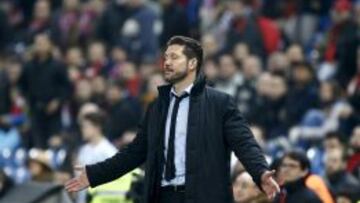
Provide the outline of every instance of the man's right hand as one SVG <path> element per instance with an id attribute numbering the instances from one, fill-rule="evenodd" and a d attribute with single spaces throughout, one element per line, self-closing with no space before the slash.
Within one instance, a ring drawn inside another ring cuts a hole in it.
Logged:
<path id="1" fill-rule="evenodd" d="M 65 183 L 65 189 L 69 192 L 77 192 L 81 190 L 85 189 L 90 185 L 89 182 L 86 171 L 85 167 L 81 166 L 75 166 L 75 174 L 79 174 L 80 175 L 76 175 L 76 177 L 70 180 Z"/>

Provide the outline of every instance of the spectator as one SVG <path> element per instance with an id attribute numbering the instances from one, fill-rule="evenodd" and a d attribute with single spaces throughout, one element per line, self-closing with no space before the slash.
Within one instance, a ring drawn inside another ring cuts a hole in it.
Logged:
<path id="1" fill-rule="evenodd" d="M 302 47 L 298 44 L 292 44 L 287 48 L 286 52 L 287 58 L 289 61 L 290 65 L 292 65 L 305 62 L 305 58 Z"/>
<path id="2" fill-rule="evenodd" d="M 350 147 L 352 151 L 352 153 L 348 160 L 347 167 L 347 171 L 351 173 L 360 180 L 360 126 L 356 126 L 353 131 L 350 140 Z"/>
<path id="3" fill-rule="evenodd" d="M 129 130 L 137 127 L 137 126 L 141 117 L 141 106 L 139 101 L 131 96 L 129 94 L 126 90 L 124 83 L 120 81 L 116 81 L 115 83 L 111 85 L 107 91 L 108 112 L 109 116 L 109 121 L 106 128 L 107 130 L 107 136 L 110 140 L 115 141 L 121 138 L 124 133 Z"/>
<path id="4" fill-rule="evenodd" d="M 31 41 L 37 34 L 45 32 L 51 32 L 51 6 L 49 1 L 47 0 L 37 0 L 35 4 L 33 10 L 34 8 L 32 19 L 30 23 L 25 35 L 26 35 L 25 41 L 26 43 L 30 43 Z"/>
<path id="5" fill-rule="evenodd" d="M 18 57 L 13 56 L 9 56 L 5 63 L 5 70 L 6 78 L 2 81 L 8 84 L 7 89 L 3 93 L 8 95 L 4 95 L 4 102 L 8 101 L 10 106 L 8 106 L 8 111 L 1 114 L 0 112 L 0 129 L 2 137 L 1 148 L 5 148 L 14 149 L 22 144 L 24 146 L 28 146 L 29 139 L 26 138 L 26 136 L 20 136 L 26 134 L 26 129 L 25 125 L 27 120 L 26 112 L 26 103 L 23 96 L 19 90 L 19 81 L 22 71 L 22 66 L 21 62 Z M 9 100 L 7 100 L 7 96 Z"/>
<path id="6" fill-rule="evenodd" d="M 258 78 L 261 73 L 262 69 L 262 65 L 260 60 L 258 57 L 254 56 L 248 56 L 247 58 L 243 60 L 242 67 L 242 73 L 244 78 L 244 82 L 240 85 L 238 86 L 234 96 L 238 105 L 239 110 L 243 113 L 246 118 L 248 118 L 251 113 L 252 109 L 252 105 L 256 102 L 257 97 L 256 92 L 256 85 Z"/>
<path id="7" fill-rule="evenodd" d="M 143 104 L 143 108 L 141 109 L 146 109 L 151 102 L 158 96 L 158 91 L 157 87 L 165 84 L 165 81 L 161 73 L 159 72 L 154 72 L 148 79 L 145 92 L 144 92 L 142 97 L 141 100 Z"/>
<path id="8" fill-rule="evenodd" d="M 110 74 L 110 79 L 116 80 L 116 79 L 120 77 L 123 66 L 127 62 L 128 58 L 127 53 L 121 46 L 116 46 L 112 48 L 111 52 L 111 56 L 112 66 Z"/>
<path id="9" fill-rule="evenodd" d="M 121 37 L 121 32 L 119 32 L 123 29 L 124 23 L 128 18 L 130 15 L 129 9 L 126 4 L 125 1 L 111 1 L 106 7 L 104 11 L 99 19 L 99 22 L 96 29 L 97 37 L 97 38 L 106 42 L 106 45 L 109 46 L 119 45 L 120 41 L 119 40 Z"/>
<path id="10" fill-rule="evenodd" d="M 267 203 L 271 202 L 267 199 L 267 197 L 262 194 L 259 190 L 256 185 L 253 181 L 250 175 L 246 172 L 241 172 L 243 173 L 236 174 L 233 179 L 233 187 L 234 199 L 236 203 Z"/>
<path id="11" fill-rule="evenodd" d="M 214 35 L 210 34 L 205 34 L 204 36 L 203 34 L 201 41 L 202 45 L 204 48 L 204 52 L 206 57 L 209 58 L 215 58 L 219 51 L 219 45 Z"/>
<path id="12" fill-rule="evenodd" d="M 219 59 L 219 79 L 215 85 L 215 88 L 219 90 L 229 94 L 233 96 L 235 96 L 238 86 L 240 86 L 243 82 L 243 77 L 235 63 L 234 59 L 230 56 L 232 55 L 222 55 Z"/>
<path id="13" fill-rule="evenodd" d="M 68 49 L 65 55 L 65 59 L 67 67 L 68 76 L 73 85 L 82 78 L 84 77 L 85 61 L 83 54 L 83 53 L 79 47 L 73 47 Z"/>
<path id="14" fill-rule="evenodd" d="M 85 79 L 81 79 L 83 80 L 79 80 L 75 87 L 75 93 L 73 98 L 72 105 L 74 113 L 75 118 L 80 107 L 84 104 L 93 100 L 93 89 L 92 89 L 90 81 Z"/>
<path id="15" fill-rule="evenodd" d="M 130 62 L 125 62 L 127 63 L 124 63 L 120 70 L 119 74 L 117 78 L 117 79 L 122 80 L 125 82 L 126 88 L 131 96 L 136 97 L 138 96 L 140 92 L 140 88 L 142 83 L 142 79 L 138 73 L 138 72 L 134 63 Z"/>
<path id="16" fill-rule="evenodd" d="M 89 164 L 93 164 L 106 159 L 114 155 L 118 151 L 105 137 L 103 132 L 104 130 L 104 115 L 98 111 L 93 113 L 89 113 L 84 115 L 81 122 L 81 128 L 82 136 L 85 142 L 84 146 L 81 146 L 79 152 L 77 156 L 77 164 L 82 165 Z M 78 193 L 77 203 L 85 202 L 86 196 L 86 192 L 82 192 Z"/>
<path id="17" fill-rule="evenodd" d="M 261 30 L 257 23 L 255 16 L 247 13 L 247 8 L 243 1 L 235 0 L 231 0 L 229 4 L 229 10 L 233 15 L 228 32 L 226 34 L 227 38 L 226 43 L 226 50 L 233 50 L 235 44 L 239 42 L 243 42 L 249 46 L 250 52 L 262 58 L 265 56 L 265 51 L 264 42 L 262 36 Z"/>
<path id="18" fill-rule="evenodd" d="M 246 58 L 250 56 L 250 51 L 248 45 L 247 45 L 244 43 L 237 43 L 234 48 L 232 53 L 233 57 L 235 60 L 237 65 L 241 67 L 243 62 Z"/>
<path id="19" fill-rule="evenodd" d="M 286 135 L 287 130 L 286 121 L 286 113 L 285 104 L 288 93 L 288 88 L 285 80 L 281 76 L 269 75 L 260 76 L 257 89 L 258 97 L 253 103 L 249 110 L 249 120 L 263 127 L 267 133 L 266 132 L 266 137 L 268 140 Z M 261 117 L 257 116 L 260 112 L 262 115 Z"/>
<path id="20" fill-rule="evenodd" d="M 337 70 L 336 77 L 342 87 L 346 87 L 349 82 L 356 72 L 356 64 L 357 48 L 359 44 L 359 39 L 357 35 L 358 26 L 351 18 L 351 11 L 352 5 L 351 1 L 347 0 L 336 0 L 332 8 L 332 19 L 334 23 L 328 34 L 329 35 L 326 46 L 324 56 L 327 61 L 333 62 L 337 61 Z"/>
<path id="21" fill-rule="evenodd" d="M 85 10 L 85 6 L 82 7 L 80 0 L 64 0 L 62 7 L 59 12 L 55 15 L 53 24 L 54 28 L 54 39 L 58 45 L 64 48 L 71 46 L 77 46 L 81 45 L 84 46 L 88 42 L 91 35 L 94 30 L 93 22 L 96 18 L 96 12 L 89 10 L 90 9 Z"/>
<path id="22" fill-rule="evenodd" d="M 318 106 L 318 93 L 317 95 L 318 90 L 315 77 L 312 66 L 306 63 L 300 63 L 293 65 L 291 73 L 291 79 L 289 89 L 292 89 L 287 96 L 286 107 L 286 121 L 288 126 L 295 125 L 299 123 L 307 111 Z"/>
<path id="23" fill-rule="evenodd" d="M 103 76 L 108 76 L 111 70 L 112 65 L 110 60 L 107 58 L 106 53 L 105 45 L 103 43 L 96 41 L 97 42 L 92 42 L 88 47 L 87 55 L 88 59 L 88 62 L 87 67 L 85 72 L 85 76 L 89 78 L 93 78 L 100 75 Z"/>
<path id="24" fill-rule="evenodd" d="M 219 73 L 219 69 L 217 63 L 212 59 L 208 59 L 204 61 L 203 69 L 204 75 L 205 75 L 207 79 L 207 83 L 211 86 L 214 87 L 217 81 Z"/>
<path id="25" fill-rule="evenodd" d="M 47 34 L 42 33 L 37 35 L 36 35 L 34 44 L 35 48 L 33 59 L 25 64 L 24 71 L 21 78 L 21 87 L 30 107 L 31 111 L 32 137 L 33 135 L 34 146 L 42 148 L 45 148 L 50 137 L 58 134 L 61 129 L 61 110 L 63 102 L 69 97 L 71 90 L 70 84 L 64 67 L 61 62 L 54 59 L 51 52 L 52 50 L 52 44 Z"/>
<path id="26" fill-rule="evenodd" d="M 326 152 L 325 156 L 326 176 L 329 182 L 330 187 L 332 191 L 336 194 L 342 190 L 343 188 L 347 188 L 348 190 L 352 190 L 358 194 L 360 194 L 360 182 L 355 177 L 345 170 L 346 168 L 346 155 L 343 149 L 335 149 L 334 150 L 328 151 Z M 360 198 L 358 195 L 357 199 L 359 199 Z"/>
<path id="27" fill-rule="evenodd" d="M 357 74 L 353 76 L 353 78 L 348 87 L 347 88 L 347 94 L 349 99 L 348 99 L 353 108 L 355 115 L 360 115 L 360 48 L 359 46 L 357 53 Z M 357 118 L 358 123 L 360 120 L 359 116 Z"/>
<path id="28" fill-rule="evenodd" d="M 186 11 L 175 1 L 171 0 L 162 0 L 158 3 L 160 3 L 162 11 L 162 15 L 161 17 L 163 26 L 161 35 L 160 36 L 160 46 L 163 47 L 169 39 L 173 36 L 177 35 L 188 36 L 190 31 L 189 24 L 187 21 Z"/>
<path id="29" fill-rule="evenodd" d="M 285 54 L 281 52 L 275 52 L 269 56 L 267 63 L 267 70 L 271 73 L 273 74 L 282 76 L 286 78 L 289 76 L 290 71 L 290 67 L 289 60 Z"/>
<path id="30" fill-rule="evenodd" d="M 114 155 L 117 151 L 115 147 L 106 139 L 103 132 L 104 128 L 104 117 L 102 113 L 98 112 L 91 113 L 85 114 L 82 120 L 81 124 L 81 128 L 83 139 L 87 142 L 80 148 L 77 159 L 77 163 L 82 165 L 89 164 L 93 164 L 97 162 L 101 161 Z"/>
<path id="31" fill-rule="evenodd" d="M 304 153 L 296 151 L 287 153 L 283 156 L 280 167 L 280 175 L 284 181 L 284 185 L 282 187 L 280 194 L 276 197 L 274 202 L 290 202 L 288 203 L 304 202 L 313 203 L 322 202 L 316 194 L 311 190 L 307 188 L 305 184 L 305 180 L 310 171 L 310 162 Z"/>
<path id="32" fill-rule="evenodd" d="M 325 81 L 320 84 L 320 91 L 319 95 L 320 99 L 320 109 L 316 109 L 310 110 L 305 114 L 299 127 L 294 127 L 290 132 L 291 139 L 295 142 L 299 139 L 308 140 L 318 140 L 324 137 L 327 133 L 338 130 L 343 130 L 346 126 L 342 127 L 342 120 L 349 119 L 349 115 L 345 114 L 351 106 L 348 102 L 340 97 L 341 90 L 336 82 L 332 81 Z M 343 137 L 340 139 L 346 140 L 349 138 Z M 318 120 L 316 125 L 313 121 Z"/>
<path id="33" fill-rule="evenodd" d="M 106 106 L 106 98 L 105 98 L 107 86 L 107 82 L 105 78 L 106 77 L 98 76 L 89 81 L 91 82 L 91 87 L 93 91 L 92 94 L 92 98 L 93 102 L 100 106 L 101 108 L 105 108 Z"/>
<path id="34" fill-rule="evenodd" d="M 37 149 L 32 149 L 29 153 L 28 167 L 30 172 L 31 180 L 37 182 L 50 182 L 54 181 L 54 172 L 50 164 L 50 153 L 46 153 L 46 151 L 45 150 Z"/>
<path id="35" fill-rule="evenodd" d="M 159 46 L 158 35 L 160 34 L 156 26 L 158 20 L 158 16 L 156 14 L 152 9 L 148 7 L 144 0 L 131 0 L 126 3 L 130 11 L 130 15 L 128 19 L 124 22 L 123 28 L 121 30 L 121 44 L 123 45 L 129 56 L 129 59 L 137 62 L 154 61 L 158 55 L 158 50 Z"/>
<path id="36" fill-rule="evenodd" d="M 261 61 L 257 56 L 251 55 L 245 59 L 243 60 L 242 67 L 242 71 L 245 81 L 246 81 L 254 84 L 251 86 L 255 86 L 256 82 L 256 81 L 258 77 L 262 71 L 263 67 Z"/>

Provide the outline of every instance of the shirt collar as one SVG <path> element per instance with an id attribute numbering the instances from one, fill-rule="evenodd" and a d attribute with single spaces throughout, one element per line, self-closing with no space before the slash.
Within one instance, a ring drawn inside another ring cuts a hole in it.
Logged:
<path id="1" fill-rule="evenodd" d="M 181 95 L 179 95 L 175 92 L 174 85 L 171 89 L 171 94 L 173 94 L 179 96 L 183 95 L 185 92 L 189 94 L 189 96 L 194 85 L 193 83 L 191 84 L 187 87 L 186 87 L 184 91 L 179 94 Z"/>

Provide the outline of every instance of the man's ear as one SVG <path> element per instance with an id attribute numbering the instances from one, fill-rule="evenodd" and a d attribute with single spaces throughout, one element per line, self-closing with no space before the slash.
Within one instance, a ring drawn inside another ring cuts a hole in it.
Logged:
<path id="1" fill-rule="evenodd" d="M 198 59 L 194 58 L 189 61 L 189 66 L 191 70 L 195 70 L 197 66 L 198 61 L 196 60 Z"/>

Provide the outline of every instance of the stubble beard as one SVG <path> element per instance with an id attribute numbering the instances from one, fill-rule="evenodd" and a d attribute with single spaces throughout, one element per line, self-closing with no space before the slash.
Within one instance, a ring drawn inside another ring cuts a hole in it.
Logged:
<path id="1" fill-rule="evenodd" d="M 183 71 L 177 72 L 172 75 L 172 76 L 167 78 L 167 77 L 164 76 L 165 81 L 171 84 L 174 84 L 179 82 L 185 79 L 188 75 L 188 70 L 187 68 Z"/>

